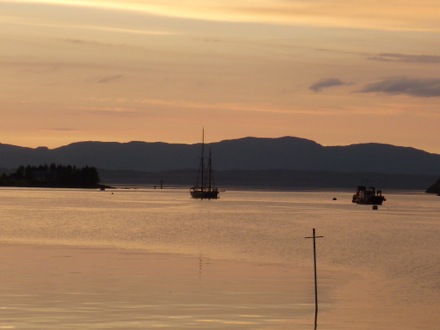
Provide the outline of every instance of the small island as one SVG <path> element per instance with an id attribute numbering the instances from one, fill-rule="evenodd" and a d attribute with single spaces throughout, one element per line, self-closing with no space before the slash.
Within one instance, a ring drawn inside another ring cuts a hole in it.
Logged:
<path id="1" fill-rule="evenodd" d="M 30 165 L 24 166 L 20 166 L 14 173 L 8 174 L 2 174 L 0 177 L 0 186 L 19 187 L 36 187 L 59 188 L 98 188 L 103 189 L 108 187 L 101 184 L 97 169 L 93 167 L 76 168 L 75 166 L 67 165 L 57 165 L 53 163 L 49 165 L 32 166 Z"/>

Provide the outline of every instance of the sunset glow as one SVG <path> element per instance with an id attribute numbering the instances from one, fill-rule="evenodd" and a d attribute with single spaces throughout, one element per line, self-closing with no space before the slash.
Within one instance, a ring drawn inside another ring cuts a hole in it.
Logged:
<path id="1" fill-rule="evenodd" d="M 77 141 L 92 140 L 125 142 L 133 140 L 179 143 L 197 143 L 204 125 L 209 142 L 248 136 L 266 137 L 295 136 L 311 139 L 323 145 L 345 145 L 354 143 L 377 142 L 408 146 L 440 154 L 440 143 L 437 138 L 440 116 L 440 4 L 436 1 L 389 1 L 367 0 L 362 3 L 344 0 L 329 1 L 274 0 L 244 1 L 121 1 L 61 1 L 0 1 L 0 79 L 1 143 L 33 147 L 41 146 L 56 147 Z"/>

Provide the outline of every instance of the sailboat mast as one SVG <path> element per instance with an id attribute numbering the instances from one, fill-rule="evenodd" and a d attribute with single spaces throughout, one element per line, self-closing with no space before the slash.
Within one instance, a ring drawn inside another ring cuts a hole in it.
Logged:
<path id="1" fill-rule="evenodd" d="M 202 134 L 202 145 L 201 162 L 201 186 L 202 192 L 204 189 L 204 129 L 203 127 Z"/>
<path id="2" fill-rule="evenodd" d="M 209 153 L 208 168 L 208 190 L 211 191 L 212 185 L 212 170 L 211 153 L 211 149 Z"/>

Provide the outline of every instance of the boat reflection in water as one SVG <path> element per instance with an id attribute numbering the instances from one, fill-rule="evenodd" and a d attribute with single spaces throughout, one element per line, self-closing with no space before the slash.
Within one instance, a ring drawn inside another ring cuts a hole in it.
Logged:
<path id="1" fill-rule="evenodd" d="M 378 190 L 376 191 L 375 187 L 358 186 L 356 193 L 353 195 L 352 202 L 357 204 L 378 205 L 382 205 L 383 201 L 386 201 L 385 197 L 382 195 L 382 191 Z"/>

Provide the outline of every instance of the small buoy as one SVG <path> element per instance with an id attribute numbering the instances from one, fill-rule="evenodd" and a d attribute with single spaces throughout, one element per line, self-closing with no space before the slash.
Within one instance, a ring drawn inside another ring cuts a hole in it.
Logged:
<path id="1" fill-rule="evenodd" d="M 378 210 L 378 206 L 377 205 L 373 205 L 372 209 L 374 210 Z"/>

